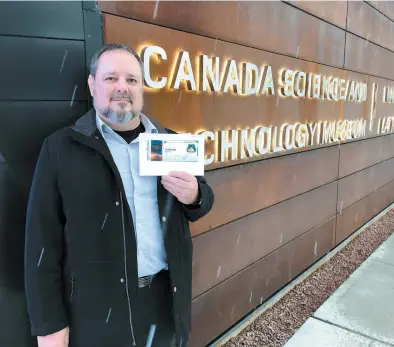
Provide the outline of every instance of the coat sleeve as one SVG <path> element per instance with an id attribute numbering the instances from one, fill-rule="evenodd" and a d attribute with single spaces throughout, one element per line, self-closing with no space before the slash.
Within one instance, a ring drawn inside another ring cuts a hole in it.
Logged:
<path id="1" fill-rule="evenodd" d="M 25 287 L 32 334 L 36 336 L 45 336 L 61 330 L 69 325 L 63 300 L 63 294 L 62 269 L 64 218 L 62 211 L 60 195 L 58 190 L 57 179 L 51 160 L 49 149 L 48 139 L 45 139 L 38 160 L 33 178 L 27 209 L 25 244 Z"/>
<path id="2" fill-rule="evenodd" d="M 199 196 L 201 203 L 198 205 L 182 205 L 185 213 L 186 218 L 191 222 L 194 222 L 208 214 L 212 208 L 214 203 L 214 196 L 213 192 L 211 188 L 203 177 L 196 177 L 198 182 Z"/>

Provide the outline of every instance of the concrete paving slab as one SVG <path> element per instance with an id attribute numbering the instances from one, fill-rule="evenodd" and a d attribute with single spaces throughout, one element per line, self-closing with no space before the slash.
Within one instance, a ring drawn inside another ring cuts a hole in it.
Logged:
<path id="1" fill-rule="evenodd" d="M 368 258 L 371 259 L 385 263 L 389 264 L 394 265 L 394 234 L 393 234 Z"/>
<path id="2" fill-rule="evenodd" d="M 394 266 L 377 262 L 369 258 L 358 268 L 316 312 L 314 316 L 337 325 L 348 329 L 352 331 L 361 333 L 387 343 L 394 344 L 394 299 Z"/>
<path id="3" fill-rule="evenodd" d="M 363 336 L 348 331 L 313 318 L 309 318 L 284 346 L 285 347 L 304 347 L 308 346 L 319 347 L 342 347 L 346 346 L 357 347 L 370 347 L 373 341 Z"/>

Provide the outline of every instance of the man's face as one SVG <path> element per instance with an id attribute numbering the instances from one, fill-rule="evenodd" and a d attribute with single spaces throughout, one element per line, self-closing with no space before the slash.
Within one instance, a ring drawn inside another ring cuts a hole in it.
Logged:
<path id="1" fill-rule="evenodd" d="M 137 59 L 130 52 L 119 50 L 105 52 L 100 57 L 95 77 L 90 75 L 88 81 L 89 86 L 95 108 L 99 115 L 103 117 L 108 121 L 112 123 L 125 124 L 139 115 L 143 107 L 143 81 L 141 67 Z"/>

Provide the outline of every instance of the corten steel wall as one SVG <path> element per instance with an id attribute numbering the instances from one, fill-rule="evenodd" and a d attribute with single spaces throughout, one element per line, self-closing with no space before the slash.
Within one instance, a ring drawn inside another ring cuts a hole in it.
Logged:
<path id="1" fill-rule="evenodd" d="M 288 151 L 286 155 L 255 158 L 253 162 L 242 160 L 210 165 L 206 177 L 216 194 L 216 204 L 210 215 L 191 226 L 194 239 L 193 286 L 193 329 L 190 347 L 205 346 L 235 323 L 394 201 L 394 135 L 377 136 L 367 130 L 366 136 L 358 141 L 304 149 L 298 153 Z M 134 47 L 144 44 L 154 44 L 164 48 L 169 55 L 182 48 L 192 55 L 205 54 L 249 62 L 270 64 L 276 70 L 283 66 L 298 70 L 337 76 L 364 82 L 369 86 L 367 103 L 336 102 L 290 98 L 283 99 L 276 96 L 242 97 L 235 95 L 188 92 L 183 89 L 151 91 L 147 87 L 145 111 L 169 127 L 179 131 L 194 132 L 200 129 L 241 129 L 257 125 L 261 120 L 268 125 L 279 125 L 285 122 L 314 122 L 327 120 L 368 118 L 372 84 L 380 83 L 378 98 L 382 99 L 383 85 L 394 86 L 394 5 L 377 2 L 203 2 L 99 2 L 99 6 L 103 12 L 104 43 L 122 41 Z M 378 102 L 376 117 L 392 116 L 394 106 Z M 156 70 L 164 76 L 168 67 L 162 62 Z"/>
<path id="2" fill-rule="evenodd" d="M 27 347 L 36 346 L 36 339 L 32 338 L 27 314 L 23 278 L 23 261 L 26 207 L 32 177 L 40 148 L 45 137 L 59 128 L 72 123 L 88 109 L 86 62 L 91 55 L 91 51 L 98 48 L 101 44 L 100 16 L 93 3 L 87 4 L 80 1 L 50 2 L 2 2 L 0 4 L 0 74 L 1 78 L 0 95 L 0 347 Z"/>

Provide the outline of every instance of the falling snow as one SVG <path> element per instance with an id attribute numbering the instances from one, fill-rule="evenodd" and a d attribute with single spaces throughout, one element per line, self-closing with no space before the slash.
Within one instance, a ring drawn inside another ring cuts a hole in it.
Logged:
<path id="1" fill-rule="evenodd" d="M 105 224 L 108 216 L 108 212 L 105 216 L 101 229 L 102 231 L 103 229 Z"/>
<path id="2" fill-rule="evenodd" d="M 44 248 L 42 248 L 42 249 L 39 260 L 37 266 L 37 267 L 40 266 L 41 261 L 44 253 Z"/>
<path id="3" fill-rule="evenodd" d="M 214 50 L 213 54 L 214 52 L 215 54 L 217 45 L 218 39 L 218 35 L 215 40 Z"/>
<path id="4" fill-rule="evenodd" d="M 78 85 L 75 85 L 72 96 L 72 98 L 70 103 L 70 107 L 72 107 L 74 102 L 75 97 Z"/>
<path id="5" fill-rule="evenodd" d="M 107 316 L 106 323 L 108 323 L 109 319 L 111 314 L 112 308 L 110 308 Z"/>
<path id="6" fill-rule="evenodd" d="M 159 0 L 156 0 L 156 2 L 153 15 L 153 19 L 156 19 L 159 6 Z"/>
<path id="7" fill-rule="evenodd" d="M 65 52 L 62 62 L 59 73 L 62 73 L 63 69 L 66 59 L 66 58 L 68 54 L 68 50 L 66 48 Z"/>

